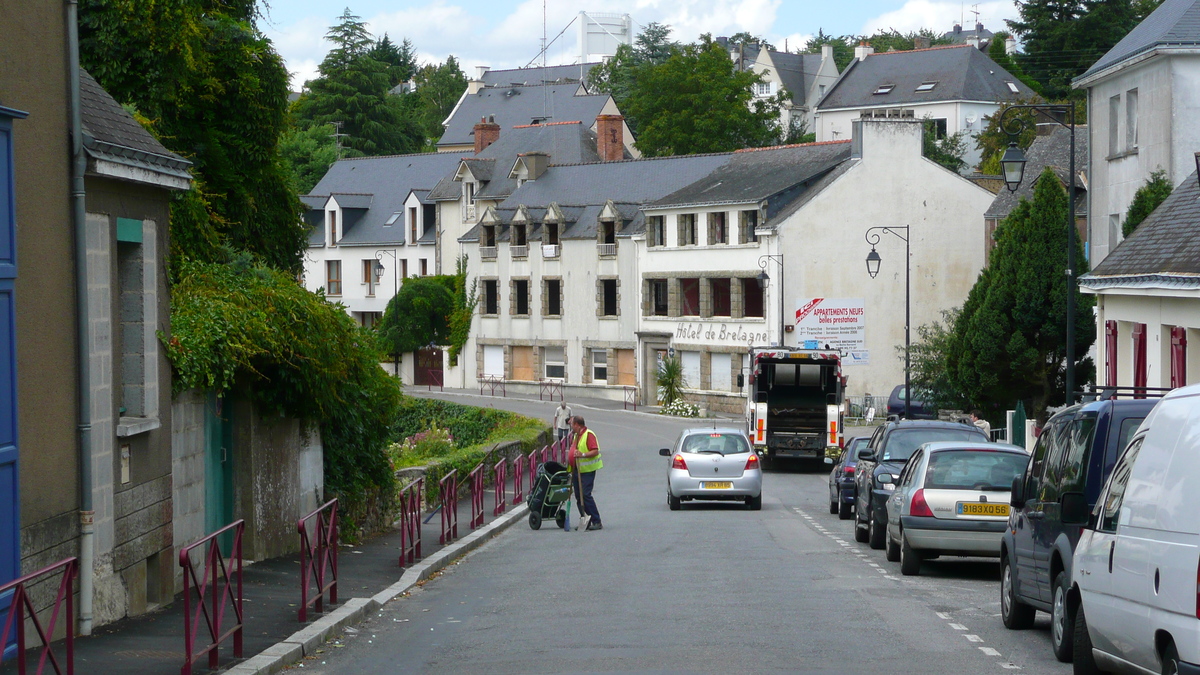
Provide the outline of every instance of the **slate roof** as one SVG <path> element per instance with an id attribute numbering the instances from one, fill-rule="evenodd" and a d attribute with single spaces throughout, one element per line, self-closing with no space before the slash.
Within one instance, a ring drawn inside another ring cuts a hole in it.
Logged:
<path id="1" fill-rule="evenodd" d="M 590 95 L 576 95 L 581 85 L 575 83 L 557 85 L 486 88 L 464 97 L 447 123 L 446 130 L 437 145 L 474 145 L 474 127 L 482 118 L 493 117 L 502 129 L 531 124 L 538 120 L 551 122 L 560 121 L 583 121 L 589 128 L 611 98 L 608 94 Z"/>
<path id="2" fill-rule="evenodd" d="M 955 23 L 953 30 L 947 32 L 942 35 L 942 38 L 951 40 L 958 44 L 964 44 L 966 40 L 974 38 L 986 41 L 993 37 L 994 33 L 984 27 L 982 23 L 977 22 L 974 28 L 969 30 L 964 30 L 961 24 Z"/>
<path id="3" fill-rule="evenodd" d="M 1090 273 L 1079 278 L 1080 284 L 1088 288 L 1097 289 L 1114 286 L 1200 288 L 1200 186 L 1196 172 L 1192 172 L 1160 206 L 1156 209 Z"/>
<path id="4" fill-rule="evenodd" d="M 851 147 L 850 141 L 846 140 L 735 151 L 728 162 L 708 175 L 650 204 L 650 208 L 670 208 L 725 204 L 745 204 L 768 200 L 768 220 L 772 214 L 773 207 L 776 211 L 801 194 L 810 182 L 849 158 Z"/>
<path id="5" fill-rule="evenodd" d="M 791 92 L 794 101 L 802 104 L 813 79 L 819 70 L 821 62 L 821 54 L 796 54 L 771 51 L 769 54 L 778 76 L 786 88 Z"/>
<path id="6" fill-rule="evenodd" d="M 600 63 L 593 63 L 559 65 L 545 67 L 534 67 L 500 70 L 490 70 L 483 75 L 482 80 L 486 87 L 527 86 L 554 83 L 581 82 L 585 80 L 588 72 Z"/>
<path id="7" fill-rule="evenodd" d="M 190 182 L 192 178 L 188 172 L 191 162 L 165 148 L 159 141 L 135 120 L 86 70 L 81 68 L 80 77 L 81 112 L 85 150 L 93 158 L 124 165 L 135 169 L 146 170 Z"/>
<path id="8" fill-rule="evenodd" d="M 585 123 L 552 123 L 543 125 L 525 125 L 501 130 L 499 139 L 476 156 L 460 158 L 468 163 L 477 179 L 487 182 L 476 192 L 477 198 L 498 200 L 507 197 L 516 187 L 516 180 L 507 177 L 519 153 L 543 152 L 548 155 L 548 163 L 567 164 L 600 161 L 596 149 L 596 136 Z M 461 195 L 461 188 L 451 172 L 440 180 L 427 196 L 430 201 L 444 201 L 457 200 Z M 494 165 L 485 178 L 474 171 L 484 161 Z"/>
<path id="9" fill-rule="evenodd" d="M 1065 128 L 1057 127 L 1049 135 L 1037 137 L 1026 153 L 1025 179 L 1014 193 L 1005 188 L 1001 189 L 985 213 L 985 218 L 1003 219 L 1008 216 L 1022 199 L 1032 200 L 1036 180 L 1048 165 L 1053 169 L 1065 186 L 1069 165 L 1070 131 Z M 1077 215 L 1087 213 L 1086 185 L 1079 177 L 1079 172 L 1087 170 L 1089 136 L 1086 125 L 1077 126 L 1075 156 L 1076 211 Z"/>
<path id="10" fill-rule="evenodd" d="M 884 106 L 958 100 L 1000 102 L 1028 99 L 1035 94 L 1032 90 L 989 58 L 985 53 L 969 45 L 954 45 L 915 50 L 878 53 L 850 63 L 833 86 L 817 105 L 820 110 Z M 936 81 L 937 85 L 929 92 L 915 92 L 922 83 Z M 896 85 L 888 94 L 874 94 L 881 85 Z M 1019 90 L 1014 94 L 1007 85 L 1011 81 Z"/>
<path id="11" fill-rule="evenodd" d="M 383 226 L 393 213 L 403 211 L 405 201 L 412 188 L 427 189 L 456 167 L 461 158 L 453 154 L 425 153 L 421 154 L 343 159 L 336 162 L 308 195 L 301 198 L 311 210 L 322 208 L 328 195 L 334 195 L 342 207 L 367 208 L 356 222 L 343 224 L 346 228 L 338 244 L 345 245 L 391 244 L 404 242 L 404 227 Z M 314 227 L 310 234 L 309 245 L 323 245 L 325 227 Z M 318 226 L 323 220 L 307 217 L 306 221 Z"/>
<path id="12" fill-rule="evenodd" d="M 1130 58 L 1162 46 L 1200 46 L 1200 0 L 1166 0 L 1085 72 L 1073 81 L 1078 82 Z"/>

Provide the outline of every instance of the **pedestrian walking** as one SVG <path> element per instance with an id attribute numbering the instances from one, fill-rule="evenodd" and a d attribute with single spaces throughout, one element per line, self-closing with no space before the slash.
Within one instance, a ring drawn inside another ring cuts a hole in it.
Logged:
<path id="1" fill-rule="evenodd" d="M 990 424 L 987 420 L 982 418 L 982 412 L 978 409 L 973 409 L 970 414 L 971 420 L 974 425 L 988 435 L 989 440 L 991 437 L 991 429 Z"/>
<path id="2" fill-rule="evenodd" d="M 570 421 L 576 444 L 571 453 L 571 462 L 578 470 L 584 510 L 590 520 L 585 530 L 602 530 L 601 518 L 592 494 L 597 471 L 603 467 L 598 441 L 596 434 L 586 427 L 585 419 L 575 415 Z"/>
<path id="3" fill-rule="evenodd" d="M 555 411 L 554 420 L 554 425 L 556 432 L 556 440 L 561 440 L 567 437 L 571 429 L 570 421 L 572 414 L 571 408 L 563 400 Z"/>

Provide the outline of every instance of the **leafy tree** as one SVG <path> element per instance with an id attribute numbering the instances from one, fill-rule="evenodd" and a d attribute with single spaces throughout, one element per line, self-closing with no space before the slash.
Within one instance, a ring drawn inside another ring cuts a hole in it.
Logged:
<path id="1" fill-rule="evenodd" d="M 437 140 L 442 136 L 444 130 L 442 123 L 449 115 L 467 87 L 467 80 L 454 56 L 450 55 L 443 64 L 428 64 L 420 68 L 415 75 L 416 90 L 403 97 L 403 107 L 416 123 L 425 141 L 426 149 L 432 151 Z"/>
<path id="2" fill-rule="evenodd" d="M 911 345 L 910 351 L 912 387 L 916 390 L 925 391 L 937 408 L 965 410 L 974 404 L 962 394 L 948 365 L 955 345 L 954 328 L 961 310 L 956 308 L 950 310 L 943 310 L 941 319 L 916 328 L 916 338 Z M 897 350 L 899 357 L 903 359 L 903 345 L 898 345 Z"/>
<path id="3" fill-rule="evenodd" d="M 1084 93 L 1071 88 L 1071 80 L 1082 73 L 1102 56 L 1136 25 L 1139 19 L 1132 0 L 1021 0 L 1017 4 L 1020 19 L 1007 21 L 1008 26 L 1023 42 L 1025 52 L 1016 58 L 1026 73 L 1042 85 L 1041 91 L 1050 99 L 1082 98 Z"/>
<path id="4" fill-rule="evenodd" d="M 308 194 L 339 157 L 334 137 L 335 127 L 331 125 L 315 125 L 305 129 L 291 128 L 279 140 L 280 155 L 291 166 L 296 194 Z M 360 152 L 352 148 L 341 149 L 341 157 L 352 157 L 361 156 Z"/>
<path id="5" fill-rule="evenodd" d="M 833 47 L 834 62 L 840 73 L 854 58 L 854 47 L 857 43 L 853 36 L 835 36 L 824 33 L 820 28 L 817 34 L 808 41 L 803 49 L 804 53 L 820 53 L 822 47 L 828 45 Z"/>
<path id="6" fill-rule="evenodd" d="M 671 29 L 667 25 L 652 22 L 635 38 L 634 46 L 620 45 L 612 58 L 590 70 L 585 84 L 590 92 L 609 93 L 622 111 L 631 130 L 637 138 L 639 130 L 638 121 L 631 116 L 626 108 L 626 103 L 634 90 L 638 71 L 643 66 L 662 65 L 680 45 L 670 40 Z"/>
<path id="7" fill-rule="evenodd" d="M 966 143 L 967 131 L 965 130 L 939 138 L 935 120 L 927 117 L 923 122 L 923 155 L 933 161 L 952 171 L 959 172 L 967 166 L 963 156 L 966 150 Z"/>
<path id="8" fill-rule="evenodd" d="M 854 58 L 854 47 L 863 42 L 869 44 L 878 53 L 893 51 L 909 51 L 915 49 L 915 43 L 918 38 L 928 39 L 931 46 L 952 44 L 951 40 L 943 37 L 931 29 L 923 28 L 916 31 L 911 31 L 903 34 L 893 29 L 885 30 L 878 30 L 872 35 L 853 35 L 833 36 L 825 34 L 819 29 L 818 34 L 809 40 L 804 49 L 805 53 L 819 53 L 822 46 L 832 45 L 834 49 L 834 60 L 839 71 L 843 70 Z"/>
<path id="9" fill-rule="evenodd" d="M 341 23 L 332 27 L 325 37 L 335 45 L 319 66 L 319 77 L 306 83 L 307 91 L 293 105 L 293 113 L 301 129 L 316 125 L 340 124 L 340 133 L 345 134 L 344 144 L 368 156 L 417 152 L 424 144 L 424 138 L 418 126 L 405 112 L 400 99 L 390 95 L 394 66 L 370 56 L 376 44 L 362 22 L 347 9 L 341 17 Z"/>
<path id="10" fill-rule="evenodd" d="M 456 273 L 453 277 L 453 286 L 451 290 L 454 298 L 454 309 L 449 318 L 448 358 L 452 366 L 457 366 L 459 356 L 469 337 L 470 329 L 478 302 L 477 287 L 477 280 L 471 280 L 469 284 L 467 278 L 467 257 L 464 253 L 457 262 Z"/>
<path id="11" fill-rule="evenodd" d="M 776 47 L 771 43 L 759 36 L 755 36 L 750 33 L 745 31 L 741 31 L 729 37 L 728 42 L 730 46 L 747 45 L 757 45 L 759 48 L 771 51 L 777 51 Z"/>
<path id="12" fill-rule="evenodd" d="M 1007 52 L 1007 40 L 1011 34 L 1006 31 L 996 31 L 989 42 L 987 52 L 989 57 L 998 65 L 1018 79 L 1027 86 L 1040 95 L 1043 86 L 1039 82 L 1025 73 L 1018 62 L 1013 59 Z"/>
<path id="13" fill-rule="evenodd" d="M 392 87 L 412 79 L 418 68 L 414 46 L 406 37 L 399 46 L 392 42 L 386 33 L 366 52 L 367 56 L 388 66 L 389 85 Z"/>
<path id="14" fill-rule="evenodd" d="M 1064 402 L 1064 371 L 1066 323 L 1066 193 L 1056 175 L 1049 168 L 1037 179 L 1032 202 L 1023 199 L 997 230 L 996 243 L 987 268 L 979 277 L 955 322 L 953 343 L 948 350 L 947 368 L 963 396 L 982 409 L 993 411 L 1012 406 L 1017 400 L 1031 399 L 1034 416 L 1043 414 L 1047 407 Z M 1076 373 L 1080 383 L 1093 377 L 1093 364 L 1086 355 L 1095 338 L 1091 296 L 1081 294 L 1076 286 L 1071 292 L 1075 294 L 1075 335 Z M 1087 261 L 1077 240 L 1075 254 L 1078 274 L 1087 273 Z"/>
<path id="15" fill-rule="evenodd" d="M 448 338 L 450 330 L 449 319 L 454 309 L 454 300 L 448 280 L 434 277 L 413 277 L 405 280 L 399 291 L 388 304 L 377 331 L 381 351 L 395 355 L 418 350 L 431 344 L 444 344 Z"/>
<path id="16" fill-rule="evenodd" d="M 289 173 L 279 154 L 277 142 L 287 123 L 288 74 L 281 58 L 256 26 L 257 11 L 253 2 L 224 2 L 217 0 L 166 0 L 151 3 L 132 0 L 83 0 L 80 4 L 81 63 L 117 101 L 130 106 L 166 147 L 193 162 L 194 188 L 174 198 L 170 230 L 172 271 L 176 274 L 182 258 L 221 260 L 225 245 L 249 251 L 274 267 L 297 272 L 306 242 L 299 220 L 302 207 L 294 193 Z"/>
<path id="17" fill-rule="evenodd" d="M 1153 172 L 1146 181 L 1135 193 L 1122 226 L 1122 235 L 1127 237 L 1134 232 L 1138 225 L 1172 194 L 1173 188 L 1164 170 L 1160 169 Z"/>
<path id="18" fill-rule="evenodd" d="M 798 112 L 794 112 L 790 118 L 787 126 L 783 130 L 781 136 L 780 143 L 785 145 L 790 144 L 798 144 L 815 142 L 815 133 L 809 132 L 807 120 L 805 116 Z"/>
<path id="19" fill-rule="evenodd" d="M 672 55 L 662 64 L 645 63 L 636 69 L 633 88 L 624 104 L 626 115 L 636 120 L 639 129 L 637 147 L 647 156 L 730 151 L 741 147 L 758 147 L 776 143 L 779 137 L 778 120 L 782 94 L 771 99 L 755 99 L 751 89 L 753 84 L 761 81 L 761 75 L 748 71 L 734 71 L 729 55 L 720 45 L 710 40 L 674 49 Z"/>

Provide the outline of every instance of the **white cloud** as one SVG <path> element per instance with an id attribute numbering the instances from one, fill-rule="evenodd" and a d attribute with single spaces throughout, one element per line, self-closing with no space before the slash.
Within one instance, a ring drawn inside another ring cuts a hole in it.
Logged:
<path id="1" fill-rule="evenodd" d="M 966 7 L 978 8 L 980 21 L 989 31 L 1007 30 L 1004 20 L 1017 18 L 1017 11 L 1013 3 L 1006 0 L 984 2 L 969 6 L 959 2 L 952 2 L 928 0 L 908 0 L 901 8 L 868 20 L 864 25 L 862 30 L 863 34 L 871 34 L 878 30 L 887 30 L 894 29 L 902 33 L 913 31 L 923 28 L 929 28 L 940 34 L 951 30 L 954 23 L 962 20 L 965 29 L 973 28 L 975 15 L 971 11 L 963 12 Z"/>

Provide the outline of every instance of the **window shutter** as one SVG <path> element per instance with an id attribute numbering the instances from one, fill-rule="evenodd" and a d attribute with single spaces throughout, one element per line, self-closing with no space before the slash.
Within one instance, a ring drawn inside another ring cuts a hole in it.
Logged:
<path id="1" fill-rule="evenodd" d="M 1132 334 L 1134 349 L 1134 387 L 1145 388 L 1147 384 L 1147 357 L 1146 324 L 1142 323 L 1133 324 Z M 1136 394 L 1135 398 L 1145 398 L 1144 391 Z"/>
<path id="2" fill-rule="evenodd" d="M 1118 335 L 1117 324 L 1116 320 L 1106 320 L 1105 327 L 1106 385 L 1110 387 L 1117 387 L 1117 356 L 1118 344 L 1117 339 Z"/>
<path id="3" fill-rule="evenodd" d="M 1171 388 L 1177 388 L 1187 385 L 1186 360 L 1186 328 L 1177 326 L 1171 329 Z"/>

